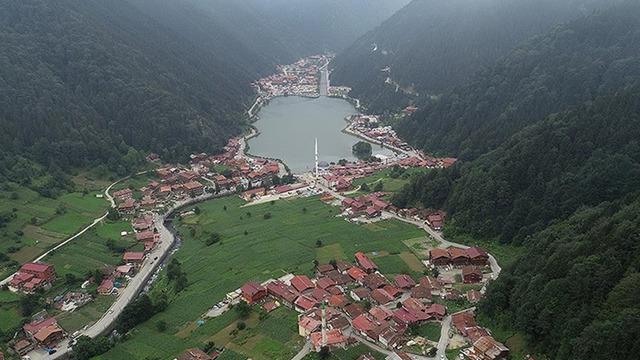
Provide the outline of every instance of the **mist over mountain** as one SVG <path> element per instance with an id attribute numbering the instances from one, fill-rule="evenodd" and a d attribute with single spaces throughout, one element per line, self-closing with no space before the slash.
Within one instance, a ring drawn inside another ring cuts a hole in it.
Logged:
<path id="1" fill-rule="evenodd" d="M 640 81 L 640 60 L 638 56 L 640 22 L 636 19 L 639 14 L 637 3 L 602 11 L 554 28 L 546 33 L 524 42 L 495 64 L 477 73 L 470 81 L 434 99 L 426 99 L 420 105 L 421 110 L 398 125 L 398 131 L 408 140 L 416 146 L 432 152 L 443 152 L 465 159 L 473 159 L 486 152 L 495 148 L 519 130 L 542 119 L 552 113 L 565 110 L 570 107 L 636 84 Z"/>
<path id="2" fill-rule="evenodd" d="M 325 52 L 339 52 L 351 45 L 357 39 L 380 24 L 409 2 L 409 0 L 256 0 L 241 1 L 246 7 L 254 10 L 258 16 L 269 22 L 276 36 L 285 43 L 297 54 L 306 55 Z M 204 2 L 210 0 L 198 0 Z"/>
<path id="3" fill-rule="evenodd" d="M 640 4 L 629 2 L 568 23 L 526 42 L 490 69 L 481 72 L 471 81 L 425 106 L 424 110 L 400 125 L 402 133 L 429 149 L 444 149 L 459 154 L 466 160 L 451 168 L 416 177 L 394 200 L 398 205 L 445 209 L 449 215 L 446 237 L 468 236 L 524 246 L 524 254 L 511 266 L 506 267 L 498 280 L 489 287 L 486 300 L 480 304 L 480 311 L 495 321 L 522 332 L 532 347 L 554 359 L 614 358 L 633 359 L 636 350 L 632 344 L 640 332 L 632 323 L 638 318 L 638 305 L 628 301 L 637 294 L 639 250 L 633 225 L 638 214 L 640 160 L 638 142 L 639 131 L 640 39 Z"/>
<path id="4" fill-rule="evenodd" d="M 589 14 L 595 9 L 610 5 L 612 1 L 598 0 L 522 0 L 516 1 L 494 0 L 414 0 L 377 28 L 366 34 L 346 50 L 338 55 L 333 64 L 332 81 L 336 84 L 351 86 L 353 97 L 360 98 L 371 111 L 380 112 L 405 104 L 419 94 L 424 96 L 436 95 L 463 83 L 475 73 L 505 55 L 523 40 L 549 29 L 554 25 Z"/>

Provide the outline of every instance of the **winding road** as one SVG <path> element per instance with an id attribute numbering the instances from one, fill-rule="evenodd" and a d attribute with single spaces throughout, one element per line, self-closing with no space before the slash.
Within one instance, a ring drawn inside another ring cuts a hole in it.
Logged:
<path id="1" fill-rule="evenodd" d="M 422 229 L 429 235 L 439 242 L 441 248 L 456 247 L 464 249 L 470 248 L 469 246 L 452 242 L 444 239 L 441 232 L 436 231 L 431 228 L 423 221 L 401 217 L 395 214 L 385 211 L 384 215 L 397 220 L 414 225 Z M 436 356 L 432 358 L 416 355 L 412 355 L 412 358 L 417 359 L 429 360 L 446 359 L 446 351 L 449 341 L 449 333 L 451 326 L 451 315 L 449 315 L 442 320 L 441 335 L 438 343 Z M 489 254 L 489 260 L 493 275 L 493 280 L 496 280 L 502 269 L 501 268 L 493 255 Z M 341 201 L 347 197 L 321 184 L 316 184 L 317 187 L 330 194 L 335 198 Z M 355 337 L 358 341 L 377 351 L 387 354 L 390 351 L 381 351 L 379 346 L 361 338 Z M 310 184 L 314 183 L 313 176 L 309 174 L 301 176 Z M 462 311 L 467 311 L 470 309 L 466 309 Z"/>
<path id="2" fill-rule="evenodd" d="M 106 333 L 112 329 L 115 322 L 126 306 L 138 296 L 169 252 L 175 242 L 175 237 L 164 224 L 166 217 L 179 208 L 213 198 L 214 194 L 207 194 L 178 202 L 171 207 L 163 214 L 154 214 L 154 220 L 161 239 L 154 249 L 148 253 L 138 272 L 120 292 L 115 301 L 100 319 L 84 328 L 76 337 L 85 336 L 93 338 Z M 70 339 L 66 339 L 58 344 L 56 353 L 50 355 L 43 349 L 33 350 L 28 354 L 29 358 L 34 360 L 57 359 L 64 358 L 70 351 Z M 95 220 L 91 225 L 56 247 L 58 248 L 71 241 L 105 218 L 106 214 Z M 110 193 L 111 188 L 116 184 L 128 178 L 128 177 L 119 180 L 110 185 L 105 191 L 105 196 L 114 208 L 116 203 Z M 141 175 L 147 172 L 142 172 L 135 175 Z M 40 259 L 48 254 L 41 255 Z"/>

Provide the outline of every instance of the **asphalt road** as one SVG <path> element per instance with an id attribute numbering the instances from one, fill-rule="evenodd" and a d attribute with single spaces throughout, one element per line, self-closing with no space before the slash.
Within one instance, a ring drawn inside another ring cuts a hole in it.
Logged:
<path id="1" fill-rule="evenodd" d="M 155 214 L 154 218 L 156 226 L 160 235 L 160 239 L 157 245 L 147 256 L 137 274 L 130 281 L 125 288 L 121 290 L 116 300 L 103 316 L 84 330 L 81 331 L 77 336 L 88 336 L 93 338 L 106 333 L 111 329 L 118 317 L 129 303 L 134 300 L 150 279 L 159 265 L 172 247 L 175 240 L 173 235 L 164 224 L 166 215 L 161 215 Z M 42 349 L 32 351 L 28 355 L 31 359 L 36 360 L 55 359 L 64 358 L 69 352 L 69 340 L 67 339 L 58 344 L 56 353 L 50 356 Z M 176 203 L 175 205 L 167 210 L 166 214 L 170 214 L 174 210 L 187 205 L 203 201 L 211 198 L 215 195 L 207 194 L 195 198 Z"/>

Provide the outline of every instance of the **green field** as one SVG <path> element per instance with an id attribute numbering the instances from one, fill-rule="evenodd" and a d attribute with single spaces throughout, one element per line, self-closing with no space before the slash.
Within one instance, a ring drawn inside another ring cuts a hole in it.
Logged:
<path id="1" fill-rule="evenodd" d="M 121 261 L 121 254 L 111 251 L 107 246 L 107 240 L 111 239 L 115 241 L 116 246 L 126 248 L 130 248 L 136 246 L 137 242 L 132 234 L 125 237 L 120 236 L 121 231 L 132 231 L 130 223 L 123 221 L 110 222 L 109 220 L 98 224 L 96 226 L 47 257 L 45 261 L 54 265 L 59 278 L 62 278 L 65 274 L 70 273 L 80 277 L 84 276 L 87 272 L 102 268 L 107 265 L 118 265 Z"/>
<path id="2" fill-rule="evenodd" d="M 414 335 L 420 336 L 432 341 L 437 342 L 439 341 L 441 333 L 441 327 L 440 323 L 434 322 L 428 322 L 423 324 L 416 328 L 413 332 Z"/>
<path id="3" fill-rule="evenodd" d="M 22 318 L 17 310 L 19 296 L 7 290 L 3 291 L 0 291 L 0 331 L 5 331 L 20 325 Z"/>
<path id="4" fill-rule="evenodd" d="M 379 353 L 361 344 L 345 349 L 336 349 L 332 351 L 330 356 L 327 360 L 352 360 L 356 359 L 361 355 L 365 354 L 369 354 L 373 355 L 376 360 L 382 360 L 386 358 L 384 354 Z M 303 358 L 305 360 L 321 360 L 320 356 L 316 353 L 311 353 Z"/>
<path id="5" fill-rule="evenodd" d="M 71 333 L 84 327 L 84 326 L 94 322 L 104 315 L 104 314 L 115 300 L 115 295 L 110 296 L 97 296 L 95 300 L 72 312 L 63 312 L 56 316 L 57 321 L 63 329 L 69 333 Z"/>
<path id="6" fill-rule="evenodd" d="M 403 240 L 419 237 L 423 233 L 415 227 L 396 221 L 388 221 L 365 225 L 355 225 L 335 216 L 339 210 L 322 203 L 316 198 L 285 200 L 244 208 L 238 208 L 245 203 L 235 196 L 199 204 L 200 214 L 184 218 L 178 226 L 183 238 L 182 248 L 173 256 L 180 261 L 189 281 L 189 287 L 173 298 L 167 309 L 133 331 L 131 338 L 117 346 L 100 358 L 107 359 L 141 359 L 153 355 L 165 358 L 176 356 L 187 348 L 200 346 L 237 320 L 231 311 L 218 318 L 208 320 L 201 326 L 196 326 L 194 322 L 214 304 L 222 299 L 227 292 L 237 289 L 247 281 L 254 280 L 262 281 L 289 273 L 308 273 L 312 271 L 313 259 L 320 258 L 324 261 L 334 259 L 345 259 L 351 261 L 356 251 L 400 254 L 410 250 L 404 245 Z M 259 359 L 274 351 L 274 341 L 281 343 L 286 339 L 262 334 L 262 338 L 257 343 L 231 348 L 236 352 Z M 205 241 L 214 231 L 221 235 L 223 241 L 207 247 Z M 167 330 L 161 333 L 156 330 L 155 324 L 162 320 L 168 324 Z M 294 327 L 296 322 L 283 321 L 277 326 Z M 167 284 L 161 279 L 155 288 L 163 288 Z M 265 212 L 272 215 L 270 219 L 264 219 Z M 322 241 L 321 248 L 316 246 L 317 239 Z"/>
<path id="7" fill-rule="evenodd" d="M 152 170 L 142 174 L 131 177 L 121 181 L 114 185 L 111 191 L 113 194 L 113 192 L 127 188 L 133 189 L 133 197 L 137 199 L 142 199 L 142 194 L 139 189 L 148 185 L 151 180 L 158 180 L 159 178 L 156 173 L 156 172 Z"/>
<path id="8" fill-rule="evenodd" d="M 427 170 L 420 168 L 410 168 L 405 170 L 398 176 L 392 178 L 393 170 L 389 168 L 370 176 L 354 180 L 352 185 L 356 188 L 365 183 L 366 183 L 372 191 L 378 182 L 382 182 L 383 186 L 383 191 L 394 193 L 400 191 L 403 187 L 403 186 L 409 182 L 411 177 L 417 174 L 425 172 Z"/>
<path id="9" fill-rule="evenodd" d="M 77 192 L 65 194 L 55 199 L 46 198 L 31 190 L 16 184 L 8 184 L 6 188 L 0 191 L 0 212 L 14 214 L 15 216 L 6 226 L 0 229 L 0 252 L 9 255 L 10 259 L 19 263 L 28 262 L 90 223 L 105 212 L 108 207 L 108 201 L 95 197 L 100 191 Z M 0 274 L 9 272 L 14 269 L 3 268 L 0 263 Z"/>
<path id="10" fill-rule="evenodd" d="M 113 252 L 106 245 L 108 239 L 116 238 L 115 245 L 119 247 L 134 249 L 139 245 L 133 236 L 120 237 L 120 231 L 131 231 L 131 225 L 127 222 L 120 221 L 114 222 L 107 221 L 99 224 L 63 247 L 47 257 L 43 260 L 54 265 L 58 278 L 53 287 L 46 295 L 53 297 L 61 295 L 70 290 L 77 290 L 79 284 L 69 286 L 64 283 L 65 274 L 74 274 L 77 278 L 85 280 L 87 272 L 94 271 L 109 266 L 118 265 L 121 261 L 121 254 Z M 49 311 L 58 318 L 63 328 L 68 331 L 74 331 L 95 320 L 102 316 L 116 298 L 110 297 L 98 296 L 96 300 L 71 313 L 61 313 L 56 315 L 57 311 Z M 18 312 L 18 303 L 19 295 L 15 294 L 8 292 L 0 292 L 0 329 L 8 329 L 19 325 L 22 318 Z"/>

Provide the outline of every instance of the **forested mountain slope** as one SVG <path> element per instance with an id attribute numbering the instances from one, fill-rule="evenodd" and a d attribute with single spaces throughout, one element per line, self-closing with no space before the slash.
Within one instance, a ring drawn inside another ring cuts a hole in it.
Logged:
<path id="1" fill-rule="evenodd" d="M 555 359 L 635 359 L 640 328 L 637 324 L 640 314 L 637 302 L 640 265 L 639 219 L 640 209 L 640 90 L 631 90 L 616 95 L 602 97 L 590 104 L 553 116 L 520 132 L 496 150 L 470 163 L 417 178 L 395 200 L 401 204 L 417 201 L 428 207 L 445 207 L 449 213 L 449 236 L 459 231 L 481 238 L 497 238 L 504 243 L 515 243 L 525 246 L 524 253 L 514 266 L 505 269 L 496 283 L 491 286 L 480 310 L 494 319 L 525 333 L 531 345 Z"/>
<path id="2" fill-rule="evenodd" d="M 552 113 L 565 110 L 568 106 L 577 105 L 593 98 L 640 82 L 640 3 L 630 2 L 574 21 L 527 41 L 493 66 L 477 74 L 472 81 L 434 100 L 430 100 L 412 117 L 398 126 L 399 133 L 416 146 L 425 150 L 445 152 L 465 160 L 472 159 L 498 146 L 519 130 L 542 119 Z"/>
<path id="3" fill-rule="evenodd" d="M 353 86 L 353 96 L 361 99 L 373 112 L 382 112 L 388 108 L 405 103 L 408 97 L 401 91 L 396 92 L 395 86 L 384 83 L 388 77 L 407 91 L 424 95 L 439 94 L 457 85 L 463 84 L 470 76 L 509 52 L 516 45 L 527 38 L 547 30 L 556 24 L 588 14 L 603 4 L 610 5 L 616 1 L 594 0 L 414 0 L 375 30 L 368 33 L 336 58 L 334 62 L 333 83 Z"/>
<path id="4" fill-rule="evenodd" d="M 555 360 L 609 359 L 626 360 L 635 360 L 640 349 L 640 307 L 638 300 L 640 293 L 640 203 L 637 196 L 630 196 L 629 200 L 612 203 L 604 203 L 597 207 L 582 209 L 569 219 L 556 224 L 527 240 L 525 252 L 512 267 L 502 272 L 500 277 L 489 286 L 487 298 L 480 304 L 480 311 L 498 321 L 510 325 L 526 334 L 529 342 Z"/>
<path id="5" fill-rule="evenodd" d="M 477 236 L 490 237 L 499 236 L 503 242 L 522 242 L 528 236 L 543 229 L 556 219 L 566 218 L 583 205 L 594 206 L 606 201 L 613 201 L 640 190 L 640 100 L 636 91 L 623 95 L 600 98 L 593 104 L 553 116 L 516 134 L 502 146 L 473 162 L 419 178 L 397 198 L 400 203 L 420 202 L 429 207 L 446 206 L 458 227 Z"/>
<path id="6" fill-rule="evenodd" d="M 159 24 L 155 13 L 144 12 L 124 0 L 101 1 L 95 0 L 62 0 L 58 1 L 27 0 L 23 1 L 5 1 L 0 4 L 0 138 L 2 157 L 0 163 L 0 176 L 28 184 L 34 174 L 43 171 L 39 164 L 50 170 L 104 164 L 123 174 L 141 158 L 138 150 L 154 151 L 169 159 L 185 155 L 190 151 L 212 151 L 220 147 L 228 137 L 238 133 L 245 109 L 253 97 L 249 84 L 261 74 L 271 71 L 279 57 L 261 50 L 258 57 L 249 43 L 234 40 L 231 31 L 226 32 L 205 15 L 191 18 L 192 24 L 178 32 L 178 24 Z M 218 35 L 205 43 L 188 37 L 196 33 L 204 34 L 210 31 Z M 237 27 L 245 26 L 238 21 Z"/>
<path id="7" fill-rule="evenodd" d="M 245 0 L 240 2 L 247 10 L 252 11 L 265 22 L 269 23 L 271 28 L 281 40 L 285 43 L 298 55 L 309 55 L 328 51 L 333 52 L 338 52 L 348 47 L 361 36 L 373 29 L 391 16 L 411 0 L 253 0 Z M 209 3 L 215 0 L 195 0 L 205 3 Z"/>
<path id="8" fill-rule="evenodd" d="M 638 351 L 640 309 L 637 302 L 640 274 L 640 246 L 637 237 L 640 212 L 640 24 L 640 4 L 629 2 L 558 27 L 547 34 L 534 38 L 470 82 L 428 105 L 411 119 L 401 131 L 429 149 L 444 149 L 460 155 L 466 160 L 451 168 L 416 177 L 393 200 L 399 205 L 419 205 L 448 210 L 446 233 L 451 237 L 461 234 L 524 246 L 524 252 L 514 264 L 505 268 L 498 280 L 489 287 L 486 298 L 478 307 L 482 314 L 525 335 L 528 345 L 556 360 L 607 359 L 636 359 Z"/>

